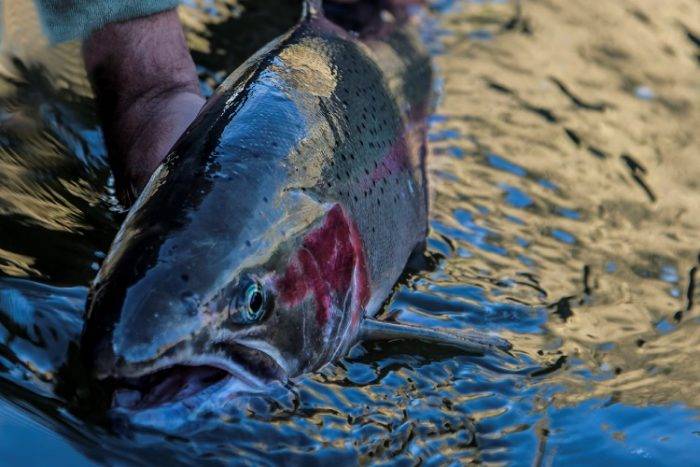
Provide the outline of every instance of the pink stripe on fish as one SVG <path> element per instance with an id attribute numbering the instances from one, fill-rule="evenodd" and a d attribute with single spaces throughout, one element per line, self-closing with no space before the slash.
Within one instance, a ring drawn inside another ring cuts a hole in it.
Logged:
<path id="1" fill-rule="evenodd" d="M 345 213 L 340 205 L 337 204 L 327 212 L 323 225 L 309 232 L 302 241 L 301 247 L 293 257 L 284 273 L 275 282 L 281 301 L 288 306 L 296 306 L 306 299 L 311 293 L 316 301 L 316 316 L 319 326 L 328 323 L 333 299 L 339 302 L 343 300 L 349 289 L 353 287 L 353 307 L 351 320 L 358 321 L 362 310 L 369 298 L 369 282 L 362 244 L 359 232 L 354 224 Z"/>
<path id="2" fill-rule="evenodd" d="M 371 181 L 377 182 L 389 177 L 392 174 L 410 168 L 409 149 L 405 139 L 400 137 L 391 147 L 387 154 L 371 174 Z"/>

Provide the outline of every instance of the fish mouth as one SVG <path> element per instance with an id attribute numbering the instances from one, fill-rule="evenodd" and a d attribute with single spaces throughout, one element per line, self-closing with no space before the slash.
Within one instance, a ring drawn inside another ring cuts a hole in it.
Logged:
<path id="1" fill-rule="evenodd" d="M 248 360 L 233 361 L 221 355 L 199 357 L 177 361 L 164 361 L 159 364 L 130 371 L 123 375 L 110 377 L 102 380 L 111 394 L 111 405 L 113 409 L 122 409 L 132 411 L 148 410 L 177 403 L 194 403 L 196 399 L 209 396 L 219 392 L 224 392 L 231 396 L 237 393 L 262 391 L 271 380 L 280 380 L 284 378 L 284 372 L 278 363 L 262 352 L 246 349 L 245 355 L 255 357 Z M 235 355 L 241 357 L 240 351 Z"/>
<path id="2" fill-rule="evenodd" d="M 112 381 L 114 385 L 112 400 L 112 407 L 134 410 L 141 410 L 153 408 L 187 399 L 200 393 L 206 389 L 223 382 L 232 377 L 230 373 L 220 368 L 207 365 L 184 365 L 178 364 L 136 377 L 122 378 Z"/>

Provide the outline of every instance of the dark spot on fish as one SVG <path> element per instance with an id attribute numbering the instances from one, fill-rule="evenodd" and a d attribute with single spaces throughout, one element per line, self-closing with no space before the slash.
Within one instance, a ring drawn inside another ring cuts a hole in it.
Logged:
<path id="1" fill-rule="evenodd" d="M 181 276 L 180 277 L 183 282 L 187 283 L 189 280 L 189 275 L 187 274 L 181 274 Z"/>
<path id="2" fill-rule="evenodd" d="M 250 241 L 251 240 L 246 240 L 245 243 L 247 247 L 251 247 L 252 245 Z"/>
<path id="3" fill-rule="evenodd" d="M 267 197 L 264 197 L 262 198 L 264 203 L 267 203 L 269 201 Z"/>

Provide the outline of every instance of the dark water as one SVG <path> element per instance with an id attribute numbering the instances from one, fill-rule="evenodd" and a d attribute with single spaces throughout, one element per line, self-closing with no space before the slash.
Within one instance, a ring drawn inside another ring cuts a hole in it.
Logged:
<path id="1" fill-rule="evenodd" d="M 700 456 L 700 316 L 696 286 L 700 244 L 700 6 L 695 0 L 555 0 L 499 1 L 435 0 L 431 44 L 441 79 L 442 98 L 431 124 L 432 229 L 429 245 L 433 255 L 443 258 L 435 271 L 415 276 L 400 286 L 383 313 L 403 322 L 497 332 L 516 346 L 513 358 L 469 357 L 434 348 L 391 344 L 356 347 L 348 358 L 288 387 L 272 388 L 270 396 L 202 406 L 195 414 L 166 409 L 104 426 L 88 421 L 53 391 L 58 369 L 79 327 L 86 290 L 124 214 L 114 200 L 103 146 L 75 43 L 48 49 L 32 27 L 36 20 L 20 2 L 4 2 L 8 13 L 0 63 L 0 464 L 181 463 L 396 463 L 401 465 L 614 463 L 619 464 L 694 464 Z M 296 5 L 271 1 L 230 2 L 198 0 L 182 10 L 206 93 L 249 53 L 286 28 L 296 18 Z"/>

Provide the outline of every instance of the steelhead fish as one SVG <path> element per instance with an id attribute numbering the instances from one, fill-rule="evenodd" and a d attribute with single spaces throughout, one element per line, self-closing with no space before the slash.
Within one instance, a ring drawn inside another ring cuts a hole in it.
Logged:
<path id="1" fill-rule="evenodd" d="M 454 345 L 476 352 L 508 345 L 490 337 L 380 322 L 371 319 L 389 295 L 413 251 L 423 245 L 427 233 L 426 120 L 434 103 L 431 62 L 410 22 L 399 14 L 380 24 L 371 38 L 361 40 L 324 16 L 319 2 L 307 1 L 300 24 L 256 53 L 225 80 L 156 172 L 128 214 L 93 285 L 81 344 L 83 356 L 95 377 L 118 386 L 113 404 L 130 409 L 147 408 L 186 398 L 215 383 L 246 390 L 315 370 L 343 356 L 359 339 L 412 338 Z"/>

